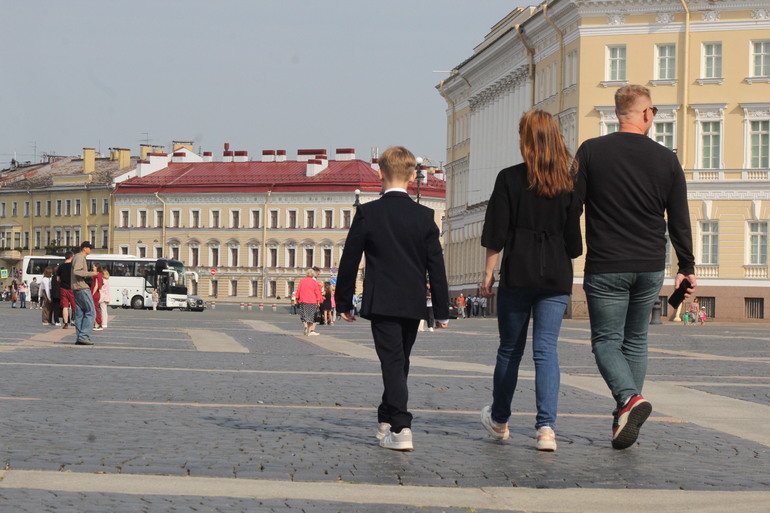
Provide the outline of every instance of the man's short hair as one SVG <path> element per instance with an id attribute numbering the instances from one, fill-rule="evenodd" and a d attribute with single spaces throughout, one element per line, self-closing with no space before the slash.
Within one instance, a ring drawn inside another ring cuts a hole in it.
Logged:
<path id="1" fill-rule="evenodd" d="M 417 163 L 414 155 L 407 149 L 401 146 L 395 146 L 387 149 L 379 156 L 378 161 L 382 174 L 389 180 L 408 180 L 415 171 Z"/>
<path id="2" fill-rule="evenodd" d="M 627 115 L 631 110 L 635 104 L 638 98 L 644 96 L 651 99 L 650 91 L 648 88 L 640 85 L 631 84 L 622 87 L 617 90 L 615 94 L 615 107 L 616 115 L 620 116 Z"/>
<path id="3" fill-rule="evenodd" d="M 66 251 L 64 255 L 64 258 L 67 259 L 72 258 L 74 255 L 72 251 Z"/>

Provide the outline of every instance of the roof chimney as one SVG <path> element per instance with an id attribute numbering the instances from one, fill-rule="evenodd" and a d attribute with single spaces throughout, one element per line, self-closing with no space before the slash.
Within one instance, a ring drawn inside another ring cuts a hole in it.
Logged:
<path id="1" fill-rule="evenodd" d="M 205 152 L 203 152 L 202 162 L 212 162 L 213 160 L 213 152 L 207 151 Z"/>
<path id="2" fill-rule="evenodd" d="M 286 150 L 276 150 L 276 154 L 275 159 L 276 162 L 285 162 L 287 159 Z"/>
<path id="3" fill-rule="evenodd" d="M 316 175 L 326 169 L 329 161 L 317 159 L 311 159 L 307 161 L 306 176 L 311 177 Z"/>
<path id="4" fill-rule="evenodd" d="M 355 149 L 351 148 L 340 148 L 336 150 L 336 154 L 335 159 L 338 161 L 346 161 L 355 160 Z"/>
<path id="5" fill-rule="evenodd" d="M 235 151 L 234 154 L 233 158 L 233 162 L 247 162 L 248 160 L 248 151 Z"/>
<path id="6" fill-rule="evenodd" d="M 378 158 L 377 157 L 373 157 L 371 161 L 371 165 L 372 169 L 379 171 L 380 169 L 378 162 Z"/>
<path id="7" fill-rule="evenodd" d="M 275 151 L 273 150 L 263 150 L 262 153 L 262 162 L 272 162 L 276 161 L 275 155 Z"/>
<path id="8" fill-rule="evenodd" d="M 95 148 L 83 148 L 84 174 L 92 174 L 95 170 Z"/>
<path id="9" fill-rule="evenodd" d="M 225 150 L 223 153 L 223 162 L 232 162 L 233 160 L 233 154 L 234 152 L 229 150 Z"/>
<path id="10" fill-rule="evenodd" d="M 145 160 L 147 159 L 147 155 L 152 151 L 152 148 L 150 144 L 141 144 L 140 147 L 140 160 Z"/>
<path id="11" fill-rule="evenodd" d="M 322 158 L 326 160 L 327 150 L 323 149 L 300 149 L 297 153 L 297 162 L 305 162 L 312 159 L 316 159 L 318 155 L 323 157 Z"/>
<path id="12" fill-rule="evenodd" d="M 118 162 L 118 169 L 121 170 L 125 169 L 129 167 L 131 163 L 131 159 L 130 150 L 126 148 L 115 148 L 117 158 Z"/>

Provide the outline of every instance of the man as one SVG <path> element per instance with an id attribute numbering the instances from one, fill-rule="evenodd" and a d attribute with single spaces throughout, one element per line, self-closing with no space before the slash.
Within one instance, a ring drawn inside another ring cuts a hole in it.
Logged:
<path id="1" fill-rule="evenodd" d="M 75 307 L 74 296 L 71 285 L 72 265 L 73 254 L 70 250 L 65 253 L 65 262 L 59 266 L 57 273 L 57 278 L 60 288 L 60 303 L 62 311 L 62 328 L 67 330 L 71 321 L 74 320 L 74 311 Z M 73 316 L 71 316 L 71 308 Z"/>
<path id="2" fill-rule="evenodd" d="M 96 316 L 95 307 L 90 287 L 86 279 L 96 276 L 97 272 L 89 271 L 88 268 L 87 258 L 90 254 L 93 247 L 89 241 L 84 241 L 80 247 L 80 252 L 73 257 L 72 261 L 71 282 L 75 305 L 74 319 L 74 323 L 76 331 L 76 345 L 93 345 L 90 336 L 93 329 Z"/>
<path id="3" fill-rule="evenodd" d="M 675 154 L 648 137 L 657 109 L 652 103 L 649 90 L 639 84 L 621 87 L 615 94 L 616 113 L 619 123 L 618 132 L 585 141 L 576 154 L 579 170 L 575 189 L 578 198 L 585 207 L 587 251 L 583 286 L 586 296 L 591 326 L 592 348 L 599 369 L 617 403 L 613 416 L 612 447 L 623 450 L 635 443 L 641 426 L 652 411 L 651 404 L 641 396 L 647 365 L 647 334 L 652 308 L 661 290 L 666 262 L 666 218 L 670 238 L 678 258 L 678 269 L 675 282 L 677 288 L 686 277 L 690 282 L 689 295 L 696 285 L 685 177 Z"/>

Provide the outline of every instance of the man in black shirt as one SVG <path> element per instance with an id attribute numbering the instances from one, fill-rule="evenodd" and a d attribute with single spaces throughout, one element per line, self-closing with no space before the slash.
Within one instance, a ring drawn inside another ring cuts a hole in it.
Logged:
<path id="1" fill-rule="evenodd" d="M 647 334 L 652 308 L 662 288 L 666 264 L 666 227 L 678 259 L 675 287 L 687 277 L 694 289 L 696 284 L 690 222 L 684 173 L 674 153 L 648 137 L 657 109 L 652 103 L 649 90 L 639 84 L 621 87 L 615 94 L 616 113 L 619 123 L 618 132 L 585 141 L 576 154 L 579 170 L 575 191 L 585 210 L 587 252 L 583 285 L 587 301 L 591 325 L 592 349 L 599 369 L 618 405 L 613 415 L 612 446 L 617 449 L 624 449 L 634 444 L 641 426 L 652 411 L 650 403 L 641 396 L 647 368 Z"/>
<path id="2" fill-rule="evenodd" d="M 65 329 L 69 327 L 70 318 L 70 307 L 73 311 L 76 307 L 74 300 L 74 295 L 71 286 L 71 275 L 73 254 L 70 250 L 65 253 L 65 262 L 60 265 L 57 272 L 57 277 L 60 287 L 60 304 L 62 312 L 62 328 Z"/>

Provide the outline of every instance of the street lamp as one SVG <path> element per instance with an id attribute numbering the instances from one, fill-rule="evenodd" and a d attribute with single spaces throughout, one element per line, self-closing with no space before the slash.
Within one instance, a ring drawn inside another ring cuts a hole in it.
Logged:
<path id="1" fill-rule="evenodd" d="M 355 195 L 355 201 L 353 205 L 354 207 L 358 207 L 361 205 L 360 200 L 360 195 L 361 191 L 358 189 L 357 189 L 354 191 Z"/>
<path id="2" fill-rule="evenodd" d="M 422 167 L 423 159 L 422 157 L 417 157 L 416 160 L 417 166 L 416 164 L 417 196 L 417 202 L 419 205 L 421 197 L 420 190 L 421 183 L 424 178 L 422 171 Z"/>

